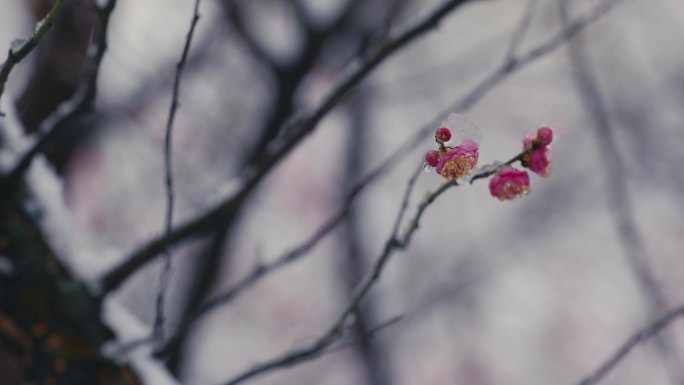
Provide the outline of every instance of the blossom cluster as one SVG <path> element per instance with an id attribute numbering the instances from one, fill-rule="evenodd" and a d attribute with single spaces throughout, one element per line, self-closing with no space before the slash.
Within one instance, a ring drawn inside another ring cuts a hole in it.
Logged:
<path id="1" fill-rule="evenodd" d="M 437 173 L 449 180 L 456 180 L 461 179 L 470 175 L 470 171 L 476 167 L 479 156 L 479 142 L 482 136 L 479 130 L 462 116 L 455 114 L 451 114 L 447 121 L 442 122 L 443 126 L 437 129 L 435 135 L 435 140 L 438 144 L 438 149 L 431 151 L 426 154 L 426 162 L 429 167 L 434 167 Z M 452 130 L 454 134 L 452 139 Z"/>
<path id="2" fill-rule="evenodd" d="M 442 126 L 436 130 L 435 139 L 439 148 L 428 152 L 425 159 L 428 167 L 435 168 L 436 172 L 447 180 L 461 180 L 470 175 L 471 170 L 476 167 L 479 156 L 479 142 L 482 136 L 478 129 L 470 123 L 463 129 L 463 117 L 453 113 L 447 121 L 442 122 Z M 522 166 L 543 177 L 548 177 L 551 172 L 550 145 L 553 139 L 553 130 L 548 127 L 541 127 L 534 133 L 527 136 L 523 141 L 523 152 L 514 160 L 520 160 Z M 530 192 L 530 179 L 527 171 L 517 169 L 511 166 L 511 162 L 499 168 L 489 182 L 489 188 L 491 195 L 502 201 L 515 199 Z M 452 130 L 456 131 L 459 137 L 452 141 Z"/>

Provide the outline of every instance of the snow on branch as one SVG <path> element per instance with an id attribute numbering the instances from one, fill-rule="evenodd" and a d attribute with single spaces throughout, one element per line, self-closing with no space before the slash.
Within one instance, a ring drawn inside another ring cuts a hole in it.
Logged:
<path id="1" fill-rule="evenodd" d="M 57 0 L 52 8 L 44 18 L 36 24 L 34 32 L 27 38 L 13 41 L 9 50 L 7 58 L 0 66 L 0 99 L 3 95 L 6 83 L 13 68 L 17 64 L 30 54 L 43 38 L 50 29 L 66 3 L 66 0 Z M 1 111 L 0 116 L 5 116 Z"/>

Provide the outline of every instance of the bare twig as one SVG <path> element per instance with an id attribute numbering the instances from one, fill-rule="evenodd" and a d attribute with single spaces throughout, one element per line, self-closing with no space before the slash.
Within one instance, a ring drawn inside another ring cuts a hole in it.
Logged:
<path id="1" fill-rule="evenodd" d="M 471 0 L 451 0 L 445 2 L 424 19 L 400 32 L 383 44 L 371 55 L 356 66 L 330 93 L 316 109 L 302 118 L 293 121 L 287 131 L 291 135 L 274 142 L 245 173 L 245 180 L 240 190 L 217 206 L 173 230 L 169 236 L 154 239 L 103 277 L 102 288 L 106 292 L 116 289 L 119 285 L 141 266 L 147 263 L 162 251 L 165 246 L 210 231 L 212 227 L 237 212 L 245 200 L 269 171 L 303 139 L 315 129 L 319 121 L 353 88 L 386 59 L 399 50 L 436 26 L 442 19 L 459 6 Z"/>
<path id="2" fill-rule="evenodd" d="M 165 315 L 164 306 L 165 296 L 171 269 L 171 265 L 170 236 L 172 229 L 174 202 L 174 194 L 172 160 L 172 137 L 174 121 L 179 104 L 180 85 L 184 68 L 189 54 L 194 33 L 200 17 L 199 12 L 200 0 L 195 0 L 192 17 L 180 60 L 177 64 L 173 87 L 172 96 L 166 128 L 164 146 L 164 159 L 165 183 L 167 202 L 165 217 L 165 234 L 166 244 L 164 250 L 164 265 L 160 277 L 160 286 L 156 301 L 156 313 L 153 333 L 156 338 L 164 340 L 164 329 Z"/>
<path id="3" fill-rule="evenodd" d="M 425 197 L 418 206 L 416 213 L 410 220 L 407 230 L 400 236 L 399 231 L 400 224 L 406 210 L 415 181 L 420 173 L 420 168 L 409 180 L 397 217 L 397 220 L 381 254 L 375 261 L 368 275 L 356 287 L 350 301 L 341 314 L 333 324 L 323 335 L 307 346 L 287 352 L 278 357 L 257 365 L 228 381 L 225 385 L 235 385 L 249 379 L 269 372 L 301 363 L 316 358 L 339 338 L 344 330 L 347 321 L 360 305 L 372 287 L 379 279 L 385 267 L 390 260 L 395 251 L 406 249 L 419 226 L 419 222 L 427 208 L 441 195 L 452 187 L 460 185 L 457 181 L 453 180 L 445 182 L 436 190 Z M 499 168 L 487 167 L 478 172 L 474 173 L 472 180 L 481 179 L 494 173 Z M 507 165 L 519 160 L 530 150 L 518 154 L 503 165 Z"/>
<path id="4" fill-rule="evenodd" d="M 110 0 L 105 6 L 97 10 L 100 21 L 99 33 L 95 45 L 94 53 L 89 59 L 93 61 L 89 66 L 83 81 L 70 100 L 66 102 L 41 124 L 41 135 L 11 170 L 0 188 L 0 197 L 4 202 L 18 187 L 23 176 L 30 166 L 34 158 L 52 142 L 63 135 L 69 126 L 68 122 L 83 114 L 90 112 L 93 108 L 97 92 L 97 80 L 102 61 L 108 47 L 107 34 L 110 19 L 118 0 Z"/>
<path id="5" fill-rule="evenodd" d="M 582 101 L 595 124 L 594 130 L 605 170 L 606 191 L 609 197 L 609 206 L 629 267 L 634 275 L 646 302 L 646 311 L 650 318 L 666 310 L 666 302 L 646 261 L 646 251 L 637 228 L 626 179 L 622 158 L 616 146 L 612 123 L 596 80 L 592 72 L 589 60 L 584 51 L 581 39 L 576 39 L 568 45 L 569 58 L 573 69 L 573 77 Z M 681 358 L 672 343 L 664 336 L 656 336 L 656 345 L 670 377 L 671 383 L 679 385 L 684 384 L 684 373 Z M 567 0 L 560 0 L 559 5 L 562 20 L 568 24 Z"/>
<path id="6" fill-rule="evenodd" d="M 215 232 L 197 257 L 197 266 L 194 270 L 192 280 L 187 290 L 186 297 L 180 311 L 181 316 L 180 325 L 188 325 L 193 316 L 202 305 L 220 274 L 225 263 L 231 259 L 231 254 L 223 255 L 233 222 L 228 222 L 221 225 Z M 187 329 L 175 331 L 173 338 L 169 340 L 168 349 L 165 350 L 167 368 L 178 377 L 185 354 L 184 347 L 187 336 Z"/>
<path id="7" fill-rule="evenodd" d="M 684 314 L 684 304 L 672 310 L 654 321 L 636 333 L 631 337 L 601 365 L 593 372 L 576 384 L 579 385 L 593 385 L 598 383 L 612 370 L 639 344 L 646 341 L 651 338 L 659 335 L 658 333 Z"/>
<path id="8" fill-rule="evenodd" d="M 176 333 L 160 351 L 158 355 L 166 355 L 181 338 L 181 334 L 187 333 L 192 323 L 207 313 L 221 305 L 225 305 L 233 301 L 249 288 L 268 275 L 302 258 L 343 221 L 346 217 L 355 199 L 367 186 L 373 182 L 389 168 L 396 159 L 390 158 L 356 184 L 348 194 L 342 207 L 310 236 L 306 241 L 281 255 L 270 263 L 257 265 L 254 270 L 222 293 L 202 304 L 182 322 Z"/>
<path id="9" fill-rule="evenodd" d="M 405 316 L 403 315 L 399 315 L 392 318 L 377 325 L 367 328 L 364 332 L 364 336 L 359 336 L 350 340 L 343 342 L 336 346 L 331 347 L 322 352 L 321 351 L 321 356 L 337 352 L 344 349 L 351 347 L 363 342 L 364 339 L 370 340 L 376 336 L 380 332 L 386 329 L 395 325 L 403 320 Z"/>
<path id="10" fill-rule="evenodd" d="M 4 93 L 5 85 L 14 66 L 28 56 L 39 43 L 49 30 L 65 5 L 66 0 L 57 0 L 49 12 L 37 25 L 34 33 L 21 43 L 21 45 L 16 49 L 12 47 L 8 51 L 7 59 L 0 66 L 0 99 Z"/>

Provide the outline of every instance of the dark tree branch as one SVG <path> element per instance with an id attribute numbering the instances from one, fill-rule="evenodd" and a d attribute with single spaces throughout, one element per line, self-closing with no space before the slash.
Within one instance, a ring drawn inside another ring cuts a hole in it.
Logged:
<path id="1" fill-rule="evenodd" d="M 175 229 L 169 237 L 156 238 L 131 256 L 127 260 L 104 276 L 102 282 L 103 290 L 107 292 L 115 289 L 134 272 L 161 252 L 167 241 L 172 244 L 210 231 L 216 223 L 221 223 L 236 213 L 251 192 L 279 161 L 302 140 L 312 132 L 323 117 L 338 104 L 341 99 L 383 61 L 401 48 L 433 28 L 454 9 L 471 0 L 451 0 L 444 3 L 426 18 L 408 28 L 403 29 L 396 37 L 390 39 L 373 53 L 370 57 L 360 63 L 324 100 L 315 110 L 303 117 L 292 122 L 288 131 L 292 134 L 273 142 L 257 161 L 246 170 L 242 188 L 236 193 L 217 206 Z"/>
<path id="2" fill-rule="evenodd" d="M 195 0 L 193 12 L 190 24 L 180 59 L 176 66 L 176 70 L 174 80 L 165 134 L 164 147 L 164 177 L 167 202 L 165 217 L 165 226 L 164 235 L 166 239 L 164 251 L 163 266 L 160 278 L 160 285 L 156 301 L 156 312 L 153 333 L 156 338 L 163 340 L 164 336 L 165 311 L 164 308 L 165 296 L 171 269 L 171 264 L 170 235 L 172 230 L 174 201 L 174 190 L 172 160 L 172 141 L 173 127 L 177 110 L 179 106 L 179 98 L 181 81 L 191 46 L 195 30 L 200 17 L 199 12 L 200 0 Z"/>
<path id="3" fill-rule="evenodd" d="M 84 99 L 79 104 L 84 106 L 76 110 L 84 109 L 91 110 L 93 107 L 97 93 L 97 81 L 101 64 L 108 47 L 108 43 L 107 34 L 111 17 L 118 0 L 109 0 L 106 5 L 98 9 L 98 14 L 100 21 L 99 33 L 95 43 L 96 49 L 92 61 L 91 68 L 87 73 L 85 83 L 84 81 L 86 91 Z"/>
<path id="4" fill-rule="evenodd" d="M 362 336 L 357 336 L 347 341 L 342 341 L 338 346 L 333 346 L 322 352 L 321 351 L 321 356 L 337 352 L 341 350 L 349 348 L 361 343 L 365 340 L 371 340 L 381 331 L 385 330 L 385 329 L 395 325 L 400 322 L 404 319 L 404 315 L 399 315 L 392 318 L 377 325 L 365 328 L 365 334 Z"/>
<path id="5" fill-rule="evenodd" d="M 225 247 L 226 240 L 230 231 L 230 224 L 228 223 L 219 228 L 206 246 L 198 260 L 197 269 L 194 273 L 193 280 L 189 289 L 189 293 L 185 301 L 182 312 L 181 325 L 189 324 L 192 317 L 202 305 L 202 304 L 217 278 L 221 272 L 221 261 Z M 189 330 L 190 329 L 186 328 L 176 332 L 171 340 L 174 343 L 164 346 L 170 346 L 166 352 L 168 357 L 167 362 L 167 366 L 171 372 L 178 376 L 184 356 L 184 349 Z"/>
<path id="6" fill-rule="evenodd" d="M 344 32 L 345 28 L 351 24 L 354 12 L 361 3 L 361 0 L 350 0 L 337 18 L 328 26 L 321 28 L 314 26 L 307 16 L 302 3 L 296 0 L 291 0 L 290 2 L 299 21 L 305 30 L 303 51 L 293 63 L 281 65 L 271 61 L 270 66 L 276 79 L 276 90 L 274 94 L 272 110 L 253 148 L 246 158 L 248 164 L 255 161 L 265 150 L 281 133 L 281 129 L 296 107 L 294 103 L 296 93 L 302 82 L 319 60 L 324 47 L 332 38 Z"/>
<path id="7" fill-rule="evenodd" d="M 0 384 L 55 384 L 126 385 L 139 384 L 140 378 L 128 364 L 117 363 L 103 356 L 101 347 L 114 337 L 111 330 L 102 320 L 102 303 L 100 298 L 93 296 L 86 286 L 63 265 L 57 257 L 57 250 L 50 245 L 36 214 L 19 202 L 3 209 L 0 218 L 0 254 L 5 262 L 11 264 L 11 271 L 0 273 L 0 364 Z M 12 380 L 12 372 L 22 379 Z"/>
<path id="8" fill-rule="evenodd" d="M 20 62 L 32 52 L 49 30 L 65 5 L 66 0 L 57 0 L 52 8 L 42 21 L 39 22 L 36 29 L 33 34 L 20 44 L 18 48 L 9 48 L 7 59 L 0 66 L 0 99 L 4 92 L 5 86 L 11 72 L 15 65 Z"/>
<path id="9" fill-rule="evenodd" d="M 249 184 L 245 185 L 239 192 L 218 206 L 196 219 L 186 223 L 174 229 L 168 237 L 158 237 L 136 252 L 123 263 L 113 270 L 105 275 L 102 281 L 102 286 L 103 294 L 114 290 L 139 268 L 149 262 L 161 252 L 167 242 L 172 245 L 184 240 L 201 236 L 210 232 L 220 226 L 229 218 L 235 215 L 240 207 L 259 181 L 259 179 L 251 179 Z"/>
<path id="10" fill-rule="evenodd" d="M 677 319 L 684 315 L 684 304 L 672 310 L 654 321 L 647 326 L 636 333 L 631 337 L 601 365 L 593 372 L 576 384 L 579 385 L 594 385 L 598 383 L 616 367 L 635 347 L 651 338 L 658 336 L 661 331 Z"/>
<path id="11" fill-rule="evenodd" d="M 221 2 L 224 8 L 226 16 L 233 27 L 233 29 L 238 35 L 242 41 L 255 58 L 265 65 L 273 72 L 278 72 L 278 66 L 264 48 L 247 29 L 242 11 L 238 5 L 236 0 L 225 0 Z"/>
<path id="12" fill-rule="evenodd" d="M 105 6 L 97 10 L 100 21 L 99 33 L 95 43 L 96 48 L 91 58 L 91 64 L 87 68 L 83 81 L 71 100 L 66 102 L 42 123 L 42 134 L 33 145 L 20 159 L 0 185 L 0 201 L 8 201 L 19 186 L 24 175 L 29 168 L 35 156 L 42 152 L 50 145 L 61 138 L 67 133 L 71 123 L 80 116 L 92 111 L 97 93 L 97 81 L 101 64 L 107 49 L 107 33 L 110 19 L 118 0 L 110 0 Z"/>

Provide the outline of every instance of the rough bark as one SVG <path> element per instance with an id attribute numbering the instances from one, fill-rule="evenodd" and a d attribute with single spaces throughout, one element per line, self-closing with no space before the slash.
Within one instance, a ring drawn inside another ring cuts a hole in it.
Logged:
<path id="1" fill-rule="evenodd" d="M 69 385 L 134 385 L 141 384 L 130 367 L 118 365 L 100 354 L 100 348 L 104 342 L 113 337 L 111 332 L 100 318 L 101 300 L 92 294 L 65 269 L 43 236 L 35 218 L 40 216 L 25 209 L 28 196 L 25 192 L 23 197 L 12 202 L 4 202 L 0 217 L 0 313 L 0 369 L 1 383 L 9 385 L 30 384 Z"/>

